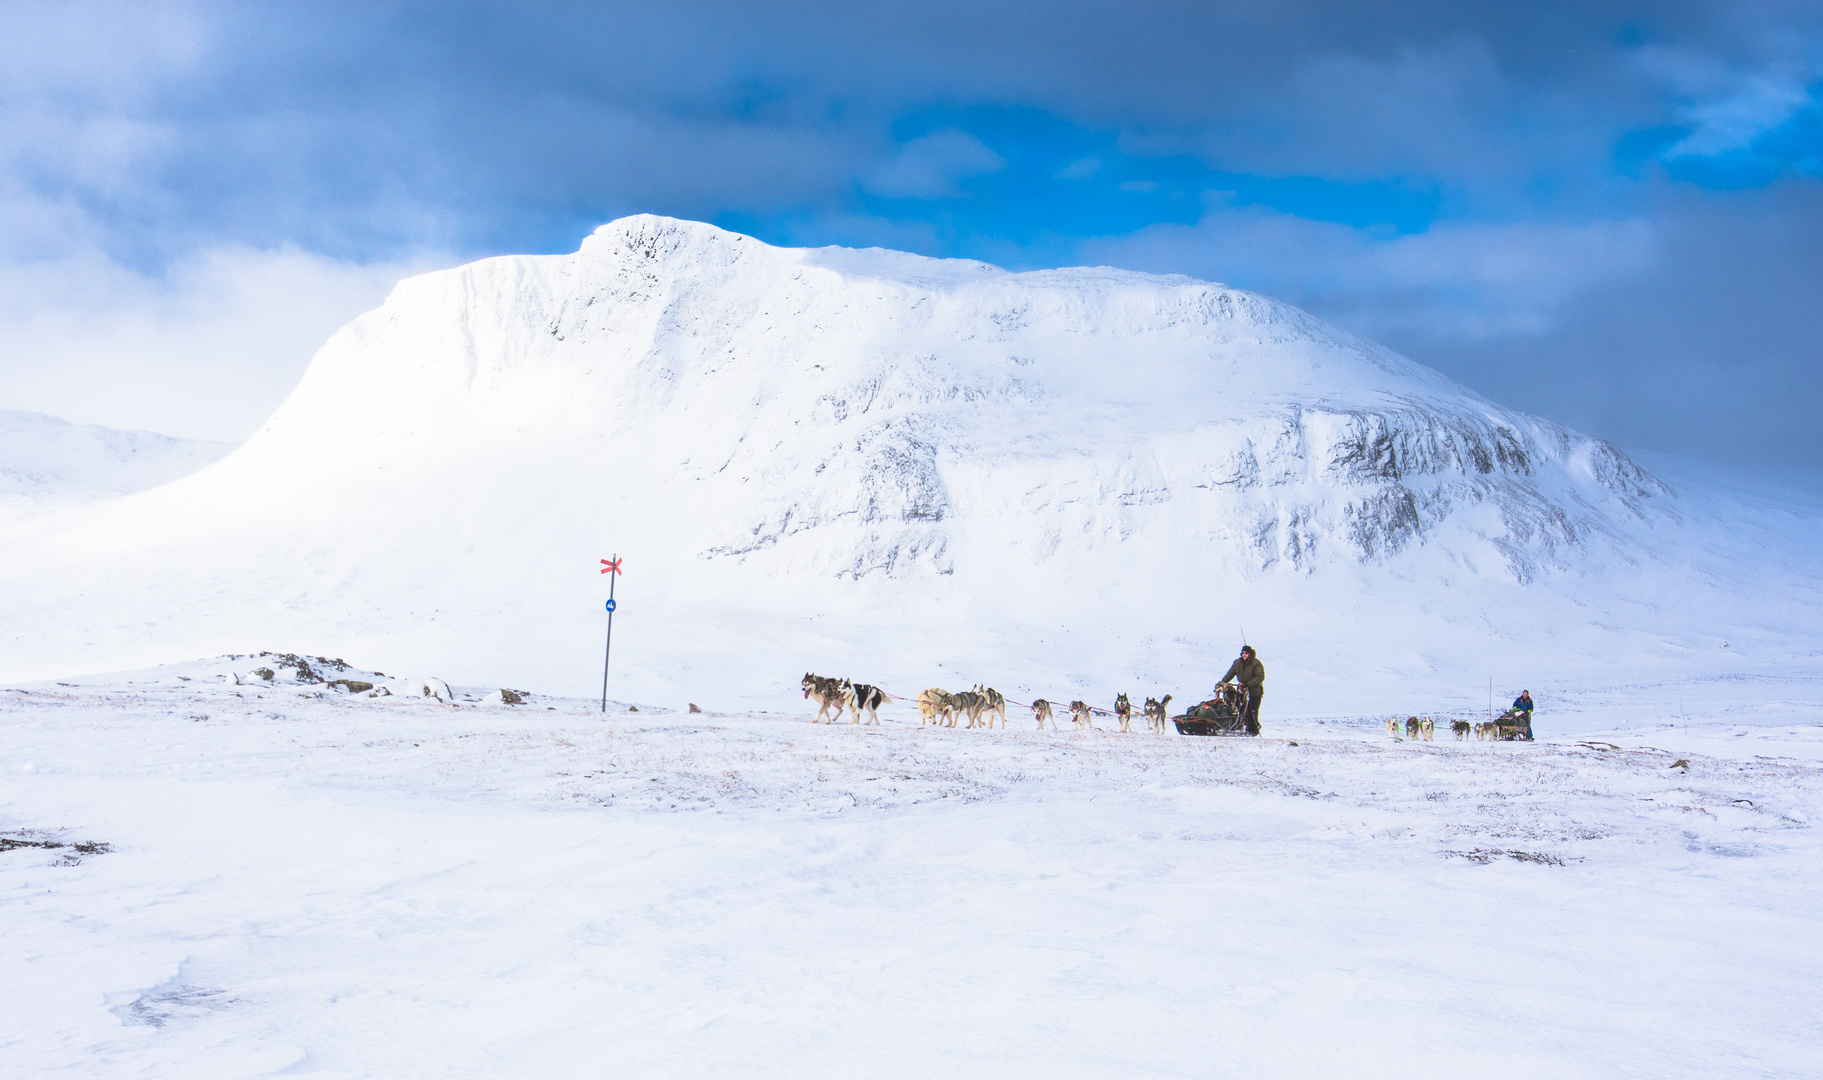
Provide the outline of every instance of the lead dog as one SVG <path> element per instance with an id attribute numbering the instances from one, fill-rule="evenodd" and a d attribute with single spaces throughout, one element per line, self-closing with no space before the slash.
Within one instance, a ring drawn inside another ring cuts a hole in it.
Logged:
<path id="1" fill-rule="evenodd" d="M 1122 692 L 1117 697 L 1114 708 L 1114 712 L 1119 724 L 1120 731 L 1130 733 L 1132 710 L 1130 700 L 1126 693 Z"/>
<path id="2" fill-rule="evenodd" d="M 1070 706 L 1073 724 L 1076 729 L 1088 728 L 1093 730 L 1092 715 L 1092 709 L 1087 703 L 1080 700 L 1071 701 Z"/>
<path id="3" fill-rule="evenodd" d="M 1386 722 L 1386 728 L 1390 737 L 1396 739 L 1400 738 L 1400 721 L 1396 718 L 1389 718 Z"/>
<path id="4" fill-rule="evenodd" d="M 846 703 L 846 697 L 840 680 L 822 677 L 806 672 L 801 684 L 806 699 L 816 698 L 820 706 L 813 723 L 820 723 L 824 713 L 832 708 L 836 711 L 830 723 L 839 718 Z"/>
<path id="5" fill-rule="evenodd" d="M 1051 722 L 1053 730 L 1057 729 L 1051 705 L 1047 700 L 1040 698 L 1033 702 L 1031 708 L 1037 723 L 1037 730 L 1044 731 L 1047 720 Z"/>

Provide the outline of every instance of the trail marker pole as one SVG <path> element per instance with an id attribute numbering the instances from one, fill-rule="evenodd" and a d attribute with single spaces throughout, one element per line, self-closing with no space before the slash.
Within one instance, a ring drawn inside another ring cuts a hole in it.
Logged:
<path id="1" fill-rule="evenodd" d="M 606 646 L 604 650 L 604 668 L 601 704 L 601 712 L 605 715 L 609 666 L 611 655 L 612 620 L 616 607 L 614 596 L 615 582 L 622 572 L 620 557 L 616 554 L 611 560 L 607 559 L 600 560 L 602 566 L 601 573 L 610 575 L 610 595 L 606 603 L 607 619 L 607 629 Z"/>

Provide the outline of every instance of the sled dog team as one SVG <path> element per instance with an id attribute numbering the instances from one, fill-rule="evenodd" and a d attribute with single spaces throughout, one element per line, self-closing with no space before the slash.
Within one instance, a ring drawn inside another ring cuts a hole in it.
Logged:
<path id="1" fill-rule="evenodd" d="M 1421 718 L 1413 716 L 1402 722 L 1396 718 L 1390 718 L 1385 722 L 1389 736 L 1399 738 L 1403 727 L 1404 737 L 1414 740 L 1433 741 L 1435 728 L 1434 720 L 1429 717 Z M 1456 731 L 1456 726 L 1453 722 L 1451 731 Z M 1457 739 L 1461 739 L 1461 733 L 1457 730 Z"/>
<path id="2" fill-rule="evenodd" d="M 996 718 L 1004 731 L 1007 720 L 1007 701 L 999 691 L 978 683 L 972 689 L 954 693 L 937 688 L 924 689 L 917 697 L 921 725 L 956 727 L 959 719 L 966 718 L 966 728 L 994 728 Z M 820 723 L 828 712 L 832 725 L 848 710 L 851 724 L 863 723 L 879 724 L 877 710 L 888 697 L 879 687 L 805 673 L 801 685 L 806 699 L 814 699 L 820 705 L 812 723 Z M 1386 721 L 1387 733 L 1392 737 L 1434 742 L 1435 723 L 1432 717 L 1411 716 L 1402 721 L 1395 717 Z M 1502 739 L 1500 724 L 1493 722 L 1472 723 L 1457 719 L 1449 724 L 1454 741 L 1465 741 L 1472 732 L 1477 740 Z M 1168 733 L 1168 707 L 1172 694 L 1159 699 L 1147 697 L 1142 708 L 1148 731 L 1163 735 Z M 1049 701 L 1040 697 L 1030 706 L 1038 730 L 1062 730 Z M 1084 701 L 1074 700 L 1068 706 L 1074 730 L 1094 729 L 1093 715 L 1097 710 Z M 1116 699 L 1111 715 L 1116 719 L 1120 732 L 1131 732 L 1133 709 L 1128 695 L 1123 691 Z"/>
<path id="3" fill-rule="evenodd" d="M 1386 720 L 1388 735 L 1398 740 L 1402 733 L 1405 739 L 1428 741 L 1434 741 L 1435 724 L 1433 718 L 1412 716 L 1401 722 L 1397 717 Z M 1450 721 L 1450 730 L 1455 741 L 1466 741 L 1471 734 L 1478 740 L 1498 739 L 1502 737 L 1499 724 L 1495 722 L 1471 723 L 1465 720 Z"/>
<path id="4" fill-rule="evenodd" d="M 996 713 L 1005 729 L 1005 698 L 995 690 L 977 684 L 974 690 L 953 694 L 939 688 L 930 688 L 921 692 L 918 698 L 921 722 L 955 727 L 958 714 L 970 719 L 966 727 L 975 727 L 981 699 L 987 700 L 986 710 Z M 1148 728 L 1162 734 L 1166 731 L 1167 705 L 1172 696 L 1167 694 L 1163 700 L 1147 698 L 1143 708 Z M 1045 730 L 1048 722 L 1052 731 L 1062 729 L 1054 714 L 1052 703 L 1041 697 L 1032 703 L 1030 708 L 1038 730 Z M 1094 708 L 1084 701 L 1074 700 L 1068 706 L 1074 730 L 1093 729 Z M 1129 696 L 1124 692 L 1117 697 L 1112 715 L 1116 717 L 1122 732 L 1131 732 L 1132 708 Z M 994 726 L 990 716 L 986 727 Z"/>
<path id="5" fill-rule="evenodd" d="M 996 719 L 1003 731 L 1007 723 L 1007 700 L 998 690 L 977 683 L 972 689 L 954 693 L 938 688 L 925 689 L 917 697 L 921 725 L 956 727 L 959 720 L 966 719 L 965 728 L 994 728 Z M 812 723 L 821 723 L 826 713 L 834 724 L 846 709 L 851 716 L 850 724 L 860 724 L 865 711 L 867 724 L 878 724 L 877 709 L 888 697 L 879 687 L 806 673 L 800 683 L 805 697 L 820 704 Z M 1162 699 L 1146 698 L 1142 712 L 1149 730 L 1164 735 L 1168 730 L 1168 705 L 1173 695 L 1165 695 Z M 1069 704 L 1073 729 L 1094 729 L 1093 716 L 1097 710 L 1079 699 Z M 1030 707 L 1039 730 L 1044 730 L 1048 721 L 1052 730 L 1061 730 L 1050 702 L 1040 697 Z M 1133 710 L 1128 694 L 1119 694 L 1112 713 L 1122 732 L 1131 732 Z"/>

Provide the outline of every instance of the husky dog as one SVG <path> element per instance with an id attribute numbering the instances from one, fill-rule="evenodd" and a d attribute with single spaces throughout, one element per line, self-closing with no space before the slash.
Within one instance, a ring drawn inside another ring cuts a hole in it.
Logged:
<path id="1" fill-rule="evenodd" d="M 1420 723 L 1420 733 L 1424 741 L 1434 741 L 1435 726 L 1434 719 L 1430 717 L 1423 717 Z"/>
<path id="2" fill-rule="evenodd" d="M 832 708 L 834 709 L 833 723 L 841 714 L 846 702 L 841 680 L 826 678 L 806 673 L 801 684 L 806 699 L 815 698 L 819 703 L 820 707 L 812 723 L 821 722 L 824 713 Z"/>
<path id="3" fill-rule="evenodd" d="M 921 728 L 927 722 L 938 726 L 951 717 L 955 709 L 955 700 L 953 695 L 939 688 L 929 688 L 920 693 L 917 700 L 920 713 Z"/>
<path id="4" fill-rule="evenodd" d="M 1470 722 L 1463 720 L 1451 721 L 1450 728 L 1455 741 L 1465 741 L 1471 730 L 1472 726 Z"/>
<path id="5" fill-rule="evenodd" d="M 1051 704 L 1043 698 L 1039 698 L 1032 703 L 1031 710 L 1037 722 L 1037 730 L 1045 730 L 1046 721 L 1051 721 L 1053 730 L 1057 729 L 1053 714 Z"/>
<path id="6" fill-rule="evenodd" d="M 1478 722 L 1473 725 L 1473 731 L 1477 740 L 1484 741 L 1496 735 L 1498 726 L 1492 722 Z"/>
<path id="7" fill-rule="evenodd" d="M 842 683 L 845 703 L 851 712 L 851 724 L 860 723 L 861 711 L 866 710 L 869 717 L 867 724 L 878 725 L 877 709 L 884 701 L 884 693 L 876 687 L 865 684 L 855 684 L 843 679 Z"/>
<path id="8" fill-rule="evenodd" d="M 1400 738 L 1401 722 L 1396 718 L 1389 718 L 1386 722 L 1386 728 L 1390 737 L 1396 739 Z"/>
<path id="9" fill-rule="evenodd" d="M 981 715 L 987 706 L 986 696 L 977 690 L 966 690 L 955 695 L 958 712 L 967 717 L 966 729 L 979 726 Z M 951 726 L 955 725 L 952 718 Z"/>
<path id="10" fill-rule="evenodd" d="M 1091 708 L 1086 702 L 1079 700 L 1071 701 L 1070 707 L 1074 727 L 1079 730 L 1085 727 L 1093 730 L 1092 713 Z"/>
<path id="11" fill-rule="evenodd" d="M 1002 729 L 1006 727 L 1006 701 L 1003 695 L 993 688 L 984 688 L 978 683 L 975 691 L 983 696 L 985 703 L 984 712 L 997 715 Z M 994 727 L 993 716 L 989 715 L 986 725 L 990 729 Z"/>
<path id="12" fill-rule="evenodd" d="M 1405 734 L 1408 739 L 1416 740 L 1419 736 L 1420 730 L 1420 720 L 1415 716 L 1411 716 L 1405 722 Z"/>
<path id="13" fill-rule="evenodd" d="M 1126 693 L 1122 692 L 1117 696 L 1114 707 L 1114 713 L 1119 723 L 1120 731 L 1130 733 L 1132 710 L 1130 700 Z"/>
<path id="14" fill-rule="evenodd" d="M 1153 730 L 1162 735 L 1167 733 L 1168 715 L 1168 704 L 1173 696 L 1168 694 L 1161 700 L 1147 697 L 1143 710 L 1147 720 L 1149 730 Z"/>

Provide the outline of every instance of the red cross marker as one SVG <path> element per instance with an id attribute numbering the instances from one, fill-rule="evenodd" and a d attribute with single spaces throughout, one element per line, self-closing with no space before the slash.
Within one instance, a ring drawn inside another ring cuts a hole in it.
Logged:
<path id="1" fill-rule="evenodd" d="M 603 567 L 600 572 L 604 574 L 618 574 L 622 573 L 621 566 L 622 559 L 616 558 L 612 560 L 604 559 L 600 560 Z"/>

